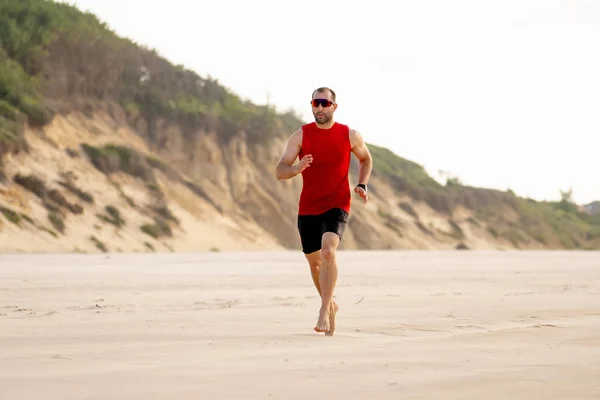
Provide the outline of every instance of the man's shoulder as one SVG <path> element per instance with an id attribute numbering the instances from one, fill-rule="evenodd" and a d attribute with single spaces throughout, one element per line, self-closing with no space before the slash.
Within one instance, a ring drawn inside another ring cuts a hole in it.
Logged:
<path id="1" fill-rule="evenodd" d="M 338 129 L 342 131 L 350 134 L 352 132 L 352 128 L 347 124 L 341 123 L 336 121 L 336 126 L 337 124 Z"/>
<path id="2" fill-rule="evenodd" d="M 348 135 L 351 146 L 353 147 L 362 140 L 362 136 L 359 130 L 350 126 L 348 126 Z"/>
<path id="3" fill-rule="evenodd" d="M 288 140 L 292 143 L 296 143 L 299 145 L 302 143 L 303 133 L 305 130 L 304 125 L 303 125 L 298 128 L 290 135 Z"/>

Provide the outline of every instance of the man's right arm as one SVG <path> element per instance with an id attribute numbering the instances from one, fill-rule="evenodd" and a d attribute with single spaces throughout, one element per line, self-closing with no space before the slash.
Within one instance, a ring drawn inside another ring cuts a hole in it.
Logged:
<path id="1" fill-rule="evenodd" d="M 276 178 L 279 180 L 289 179 L 300 173 L 299 165 L 293 165 L 301 150 L 302 130 L 300 129 L 292 134 L 288 140 L 286 148 L 276 167 Z"/>

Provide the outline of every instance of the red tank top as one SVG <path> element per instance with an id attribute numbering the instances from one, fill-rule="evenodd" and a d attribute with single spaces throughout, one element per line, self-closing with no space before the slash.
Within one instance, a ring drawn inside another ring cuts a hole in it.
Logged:
<path id="1" fill-rule="evenodd" d="M 300 159 L 307 154 L 311 154 L 313 158 L 311 165 L 302 172 L 303 185 L 299 201 L 299 215 L 313 215 L 320 214 L 332 208 L 341 208 L 350 214 L 351 192 L 349 178 L 349 171 L 351 155 L 351 148 L 349 130 L 348 126 L 336 122 L 330 129 L 321 129 L 313 122 L 302 126 L 302 139 L 301 150 L 299 154 Z"/>

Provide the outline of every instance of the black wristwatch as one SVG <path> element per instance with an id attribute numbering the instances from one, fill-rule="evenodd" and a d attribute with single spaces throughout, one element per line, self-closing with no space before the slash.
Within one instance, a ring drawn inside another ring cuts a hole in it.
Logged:
<path id="1" fill-rule="evenodd" d="M 366 184 L 357 184 L 357 187 L 359 187 L 363 188 L 364 191 L 367 192 L 367 188 Z"/>

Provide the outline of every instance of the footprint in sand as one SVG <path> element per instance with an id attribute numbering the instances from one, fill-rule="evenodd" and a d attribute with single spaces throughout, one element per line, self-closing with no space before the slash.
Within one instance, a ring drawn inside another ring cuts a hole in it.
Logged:
<path id="1" fill-rule="evenodd" d="M 213 309 L 217 308 L 218 309 L 231 308 L 239 305 L 239 300 L 231 300 L 215 299 L 209 302 L 203 301 L 196 302 L 192 304 L 195 306 L 200 306 L 194 309 Z"/>
<path id="2" fill-rule="evenodd" d="M 478 330 L 485 329 L 484 327 L 476 325 L 468 324 L 464 325 L 454 325 L 454 328 L 459 329 L 476 329 Z"/>
<path id="3" fill-rule="evenodd" d="M 27 308 L 15 308 L 14 310 L 13 308 L 13 313 L 19 313 L 24 316 L 35 316 L 37 313 L 31 309 Z"/>
<path id="4" fill-rule="evenodd" d="M 302 307 L 306 305 L 303 303 L 299 303 L 288 301 L 286 301 L 279 304 L 283 306 L 296 307 Z"/>
<path id="5" fill-rule="evenodd" d="M 43 313 L 43 310 L 33 311 L 32 309 L 16 306 L 4 306 L 3 309 L 10 310 L 14 313 L 19 313 L 31 317 L 38 317 L 51 316 L 59 312 L 56 310 L 50 310 Z M 5 313 L 0 313 L 0 316 L 9 316 L 9 314 Z"/>
<path id="6" fill-rule="evenodd" d="M 278 303 L 283 306 L 296 307 L 301 307 L 305 305 L 305 304 L 301 302 L 293 301 L 296 300 L 292 297 L 273 297 L 270 302 Z"/>
<path id="7" fill-rule="evenodd" d="M 272 301 L 278 302 L 289 301 L 293 300 L 293 297 L 274 297 L 273 296 Z"/>
<path id="8" fill-rule="evenodd" d="M 85 306 L 69 306 L 64 309 L 74 311 L 93 311 L 96 313 L 107 313 L 111 311 L 121 313 L 122 306 L 102 304 L 104 303 L 104 299 L 98 299 L 93 301 L 93 305 Z M 127 306 L 135 306 L 130 304 Z"/>
<path id="9" fill-rule="evenodd" d="M 530 327 L 535 328 L 557 328 L 557 326 L 553 324 L 537 324 Z"/>
<path id="10" fill-rule="evenodd" d="M 33 309 L 22 308 L 18 308 L 12 311 L 15 312 L 29 312 L 27 311 L 31 312 L 32 310 Z"/>
<path id="11" fill-rule="evenodd" d="M 409 336 L 412 334 L 429 332 L 435 334 L 446 332 L 448 331 L 444 329 L 440 329 L 433 327 L 421 326 L 402 324 L 394 324 L 390 325 L 382 326 L 372 329 L 364 330 L 356 329 L 356 332 L 372 334 L 376 334 L 388 336 Z"/>

